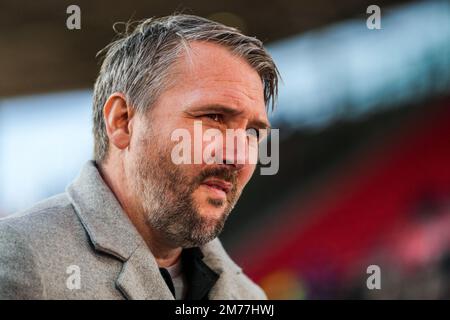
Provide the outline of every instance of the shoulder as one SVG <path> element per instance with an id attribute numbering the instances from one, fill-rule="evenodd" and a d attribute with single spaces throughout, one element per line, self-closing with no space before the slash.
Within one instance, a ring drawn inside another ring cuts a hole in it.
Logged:
<path id="1" fill-rule="evenodd" d="M 77 256 L 82 249 L 88 249 L 88 244 L 86 232 L 71 203 L 66 194 L 60 194 L 47 199 L 39 203 L 28 209 L 0 220 L 0 231 L 5 242 L 11 237 L 21 237 L 22 241 L 28 243 L 28 247 L 33 251 L 36 258 L 44 268 L 44 270 L 50 267 L 62 258 L 70 256 Z M 15 245 L 10 240 L 8 245 Z"/>
<path id="2" fill-rule="evenodd" d="M 29 299 L 42 298 L 45 292 L 40 275 L 37 257 L 29 242 L 23 234 L 17 230 L 5 220 L 0 223 L 0 299 Z"/>
<path id="3" fill-rule="evenodd" d="M 87 247 L 86 234 L 70 201 L 65 194 L 60 194 L 38 203 L 30 208 L 7 217 L 0 219 L 0 298 L 7 299 L 23 299 L 30 298 L 34 299 L 45 298 L 46 294 L 45 286 L 54 271 L 58 269 L 59 264 L 64 263 L 68 256 L 73 256 L 80 251 L 80 247 Z"/>
<path id="4" fill-rule="evenodd" d="M 63 238 L 65 233 L 72 229 L 80 227 L 81 225 L 72 205 L 66 194 L 60 194 L 44 200 L 27 209 L 1 219 L 0 220 L 0 232 L 10 232 L 14 229 L 17 234 L 21 234 L 26 238 L 32 241 L 38 241 L 39 239 L 48 240 L 59 236 Z"/>

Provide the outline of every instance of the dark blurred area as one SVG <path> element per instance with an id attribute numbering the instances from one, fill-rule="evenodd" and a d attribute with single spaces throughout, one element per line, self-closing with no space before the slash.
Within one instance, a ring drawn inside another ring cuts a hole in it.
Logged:
<path id="1" fill-rule="evenodd" d="M 114 38 L 113 23 L 181 12 L 199 15 L 234 26 L 266 43 L 280 69 L 283 79 L 278 106 L 272 115 L 272 126 L 280 129 L 280 166 L 277 175 L 266 176 L 255 173 L 230 217 L 221 238 L 229 253 L 251 278 L 260 284 L 272 299 L 450 299 L 450 1 L 376 1 L 381 10 L 381 30 L 369 30 L 366 25 L 367 8 L 373 2 L 356 0 L 278 1 L 129 1 L 113 3 L 105 1 L 18 1 L 1 0 L 0 8 L 0 217 L 12 213 L 50 195 L 61 192 L 91 155 L 92 145 L 90 115 L 91 92 L 100 64 L 95 54 Z M 66 29 L 67 8 L 72 3 L 81 8 L 81 30 Z M 367 286 L 367 268 L 375 264 L 381 269 L 381 289 L 370 290 Z"/>
<path id="2" fill-rule="evenodd" d="M 364 0 L 346 0 L 342 1 L 320 0 L 314 2 L 285 0 L 275 1 L 240 1 L 236 0 L 226 1 L 190 0 L 186 1 L 170 0 L 154 0 L 148 1 L 136 0 L 113 2 L 104 0 L 94 1 L 70 1 L 62 0 L 22 1 L 2 0 L 0 4 L 0 19 L 1 37 L 0 66 L 3 76 L 0 80 L 0 96 L 9 96 L 34 93 L 92 87 L 99 69 L 98 61 L 94 58 L 97 52 L 110 42 L 115 34 L 112 28 L 114 23 L 166 15 L 176 12 L 180 12 L 208 17 L 239 28 L 248 35 L 255 36 L 265 42 L 270 42 L 290 36 L 343 19 L 356 16 L 365 16 L 366 8 L 372 2 Z M 73 3 L 81 8 L 82 29 L 73 32 L 65 27 L 67 17 L 66 8 Z M 403 2 L 390 0 L 376 2 L 380 6 Z"/>

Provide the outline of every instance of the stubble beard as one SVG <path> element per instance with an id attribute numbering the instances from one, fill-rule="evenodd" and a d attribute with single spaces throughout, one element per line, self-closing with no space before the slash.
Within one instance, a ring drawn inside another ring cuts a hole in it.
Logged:
<path id="1" fill-rule="evenodd" d="M 173 246 L 186 248 L 204 245 L 218 236 L 222 231 L 228 217 L 239 197 L 236 184 L 236 172 L 225 166 L 204 169 L 197 177 L 189 179 L 182 171 L 182 166 L 172 163 L 170 157 L 170 150 L 162 150 L 154 153 L 159 155 L 158 162 L 143 156 L 136 161 L 134 168 L 135 193 L 141 200 L 141 205 L 148 227 L 155 231 Z M 208 203 L 212 206 L 219 208 L 224 206 L 223 212 L 218 219 L 201 215 L 198 206 L 193 199 L 193 193 L 207 177 L 217 177 L 233 183 L 233 188 L 227 195 L 227 201 L 209 198 Z"/>

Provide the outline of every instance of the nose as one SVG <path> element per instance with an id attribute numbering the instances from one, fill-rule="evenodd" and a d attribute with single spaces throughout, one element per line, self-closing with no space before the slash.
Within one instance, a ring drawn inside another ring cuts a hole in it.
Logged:
<path id="1" fill-rule="evenodd" d="M 213 141 L 204 146 L 207 150 L 206 154 L 208 154 L 206 163 L 211 164 L 226 165 L 231 167 L 235 170 L 242 170 L 247 165 L 252 164 L 256 165 L 257 159 L 258 146 L 257 139 L 253 136 L 248 134 L 246 130 L 240 129 L 228 129 L 224 132 L 217 132 L 214 136 Z"/>
<path id="2" fill-rule="evenodd" d="M 248 163 L 248 142 L 247 135 L 245 130 L 239 129 L 226 131 L 223 156 L 223 163 L 227 165 L 231 166 L 236 170 L 240 170 L 244 168 Z"/>

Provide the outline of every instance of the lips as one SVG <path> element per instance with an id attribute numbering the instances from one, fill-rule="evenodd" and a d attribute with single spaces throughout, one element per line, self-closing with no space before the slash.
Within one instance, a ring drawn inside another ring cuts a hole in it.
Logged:
<path id="1" fill-rule="evenodd" d="M 223 180 L 219 179 L 206 179 L 202 184 L 206 185 L 206 186 L 220 190 L 228 194 L 231 190 L 232 188 L 232 184 Z"/>

